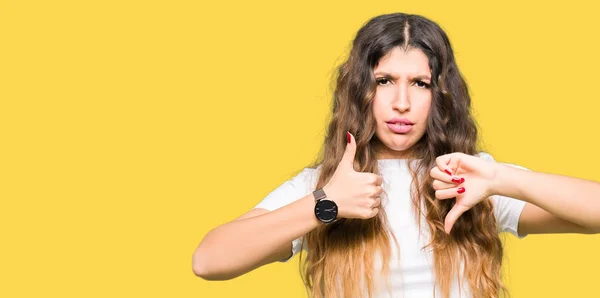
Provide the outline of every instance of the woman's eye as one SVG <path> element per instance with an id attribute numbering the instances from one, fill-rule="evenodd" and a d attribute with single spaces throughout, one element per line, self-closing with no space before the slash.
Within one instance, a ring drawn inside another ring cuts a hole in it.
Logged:
<path id="1" fill-rule="evenodd" d="M 390 80 L 385 78 L 381 78 L 376 80 L 378 85 L 387 85 L 390 81 Z"/>
<path id="2" fill-rule="evenodd" d="M 418 87 L 423 88 L 428 88 L 429 86 L 429 84 L 423 81 L 417 81 L 416 84 Z"/>

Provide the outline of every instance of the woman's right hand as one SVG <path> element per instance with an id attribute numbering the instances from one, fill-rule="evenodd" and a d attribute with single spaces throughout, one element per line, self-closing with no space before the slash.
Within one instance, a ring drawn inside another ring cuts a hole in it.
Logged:
<path id="1" fill-rule="evenodd" d="M 353 136 L 347 132 L 348 139 L 348 143 L 344 154 L 336 170 L 329 181 L 323 188 L 329 199 L 335 202 L 338 207 L 338 217 L 351 219 L 352 218 L 366 219 L 374 217 L 378 214 L 381 201 L 380 197 L 383 192 L 381 176 L 371 173 L 356 172 L 354 169 L 354 162 L 356 150 L 356 144 Z"/>

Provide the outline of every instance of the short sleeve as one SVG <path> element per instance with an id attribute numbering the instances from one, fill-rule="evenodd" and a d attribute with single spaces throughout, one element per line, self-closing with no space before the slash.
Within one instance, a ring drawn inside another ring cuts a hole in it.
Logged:
<path id="1" fill-rule="evenodd" d="M 519 238 L 523 238 L 527 235 L 518 235 L 518 225 L 521 213 L 526 203 L 524 201 L 509 197 L 497 195 L 493 195 L 491 198 L 494 206 L 494 214 L 498 223 L 500 233 L 501 232 L 508 232 Z M 479 157 L 485 160 L 491 161 L 495 161 L 492 156 L 487 153 L 481 152 L 483 153 L 479 153 Z M 502 163 L 503 164 L 521 169 L 528 170 L 526 168 L 512 164 Z"/>
<path id="2" fill-rule="evenodd" d="M 260 208 L 272 211 L 280 208 L 294 202 L 311 193 L 316 185 L 317 179 L 317 170 L 312 168 L 305 168 L 304 170 L 290 179 L 284 182 L 272 191 L 257 204 L 253 208 Z M 288 258 L 280 261 L 285 263 L 302 250 L 303 237 L 300 237 L 292 241 L 292 255 Z"/>

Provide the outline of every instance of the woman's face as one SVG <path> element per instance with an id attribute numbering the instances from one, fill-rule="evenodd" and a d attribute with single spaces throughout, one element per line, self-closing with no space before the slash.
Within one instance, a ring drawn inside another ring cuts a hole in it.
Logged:
<path id="1" fill-rule="evenodd" d="M 430 108 L 432 97 L 430 86 L 431 80 L 431 73 L 428 58 L 421 50 L 412 48 L 407 51 L 397 47 L 381 58 L 374 70 L 377 86 L 376 93 L 372 104 L 374 116 L 376 121 L 376 135 L 383 145 L 379 149 L 381 153 L 378 158 L 406 158 L 410 156 L 409 149 L 421 139 L 427 129 L 427 120 Z"/>

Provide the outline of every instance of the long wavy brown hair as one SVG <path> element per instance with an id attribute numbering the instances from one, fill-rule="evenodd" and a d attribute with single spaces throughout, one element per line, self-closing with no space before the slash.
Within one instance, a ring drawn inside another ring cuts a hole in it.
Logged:
<path id="1" fill-rule="evenodd" d="M 436 284 L 442 297 L 449 297 L 452 279 L 457 276 L 461 286 L 465 277 L 473 297 L 497 297 L 506 291 L 501 279 L 501 267 L 503 252 L 491 201 L 484 200 L 462 215 L 455 224 L 449 236 L 444 231 L 444 219 L 454 204 L 453 200 L 436 200 L 429 170 L 434 167 L 436 157 L 453 152 L 477 154 L 477 127 L 470 111 L 471 101 L 467 86 L 458 69 L 450 42 L 444 31 L 434 22 L 421 16 L 398 13 L 375 16 L 357 32 L 348 58 L 339 68 L 335 82 L 333 109 L 321 156 L 314 166 L 322 167 L 316 188 L 322 188 L 332 176 L 343 156 L 346 144 L 346 131 L 352 132 L 356 140 L 355 170 L 379 174 L 376 147 L 376 124 L 372 110 L 372 103 L 377 87 L 373 71 L 380 59 L 395 47 L 419 49 L 427 55 L 432 75 L 431 89 L 432 102 L 425 134 L 411 149 L 413 153 L 409 168 L 413 179 L 411 194 L 415 215 L 421 228 L 421 216 L 425 217 L 431 242 L 425 247 L 433 252 Z M 385 211 L 381 207 L 379 214 L 372 219 L 341 219 L 330 225 L 323 225 L 303 237 L 309 251 L 305 260 L 300 254 L 300 264 L 304 283 L 313 297 L 372 297 L 380 287 L 376 282 L 376 254 L 380 257 L 382 268 L 379 276 L 388 277 L 392 243 L 398 243 L 389 230 Z"/>

